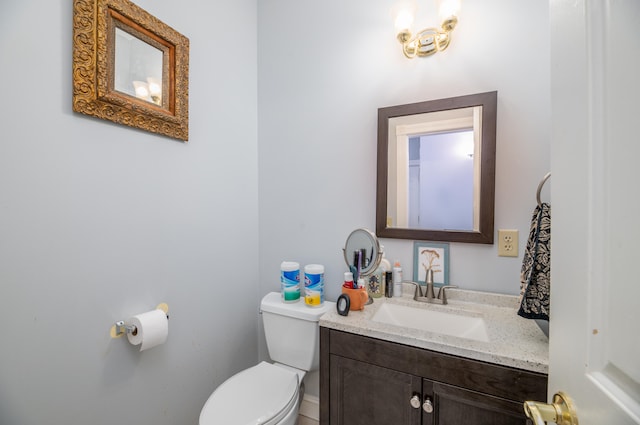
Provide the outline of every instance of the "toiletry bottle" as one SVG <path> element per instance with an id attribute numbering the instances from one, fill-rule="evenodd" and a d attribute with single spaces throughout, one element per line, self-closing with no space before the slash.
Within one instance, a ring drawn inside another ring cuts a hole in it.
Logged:
<path id="1" fill-rule="evenodd" d="M 391 271 L 391 267 L 389 262 L 384 256 L 384 246 L 381 246 L 382 258 L 379 265 L 373 273 L 368 278 L 368 284 L 367 288 L 369 296 L 375 298 L 379 298 L 386 294 L 386 287 L 392 283 L 386 280 L 386 272 Z"/>
<path id="2" fill-rule="evenodd" d="M 304 267 L 304 273 L 305 295 L 304 299 L 307 306 L 314 307 L 321 306 L 324 302 L 324 274 L 325 270 L 323 265 L 317 264 L 309 264 Z"/>
<path id="3" fill-rule="evenodd" d="M 402 279 L 403 281 L 402 273 L 402 269 L 399 261 L 395 261 L 393 269 L 393 287 L 394 285 L 393 296 L 396 297 L 402 297 Z"/>
<path id="4" fill-rule="evenodd" d="M 384 272 L 392 271 L 391 263 L 390 263 L 388 259 L 386 259 L 384 249 L 384 245 L 381 245 L 382 257 L 380 265 L 384 270 Z"/>
<path id="5" fill-rule="evenodd" d="M 299 262 L 283 261 L 281 264 L 281 274 L 280 278 L 281 282 L 281 291 L 282 301 L 287 303 L 294 302 L 298 302 L 300 299 L 300 271 Z"/>
<path id="6" fill-rule="evenodd" d="M 380 266 L 371 274 L 367 278 L 367 291 L 369 296 L 375 298 L 381 297 L 384 293 L 385 282 L 384 281 L 384 272 Z"/>
<path id="7" fill-rule="evenodd" d="M 353 276 L 353 272 L 345 272 L 344 274 L 344 278 L 343 287 L 350 289 L 354 289 L 355 287 Z"/>
<path id="8" fill-rule="evenodd" d="M 385 297 L 389 298 L 393 297 L 393 272 L 391 271 L 387 271 L 383 274 L 385 274 Z"/>
<path id="9" fill-rule="evenodd" d="M 385 258 L 384 246 L 381 244 L 382 257 L 381 261 L 380 266 L 382 270 L 381 274 L 382 284 L 382 292 L 386 297 L 388 292 L 393 292 L 392 285 L 392 268 L 391 264 L 389 260 Z M 389 297 L 392 295 L 388 295 Z"/>

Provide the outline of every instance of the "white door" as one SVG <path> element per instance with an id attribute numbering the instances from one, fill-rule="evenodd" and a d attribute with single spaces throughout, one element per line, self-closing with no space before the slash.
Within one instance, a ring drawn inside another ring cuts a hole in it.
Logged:
<path id="1" fill-rule="evenodd" d="M 550 0 L 552 117 L 551 168 L 552 239 L 549 398 L 557 391 L 564 391 L 575 401 L 580 425 L 611 425 L 640 424 L 640 0 Z"/>

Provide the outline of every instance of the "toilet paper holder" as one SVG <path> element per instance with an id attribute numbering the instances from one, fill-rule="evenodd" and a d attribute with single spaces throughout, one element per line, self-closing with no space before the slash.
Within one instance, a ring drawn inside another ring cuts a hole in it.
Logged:
<path id="1" fill-rule="evenodd" d="M 125 334 L 129 334 L 136 335 L 137 333 L 137 327 L 134 325 L 126 324 L 124 320 L 119 320 L 113 325 L 110 331 L 112 338 L 116 338 L 120 337 Z M 165 303 L 161 303 L 155 308 L 164 311 L 164 312 L 169 320 L 168 309 L 168 305 Z"/>
<path id="2" fill-rule="evenodd" d="M 120 336 L 125 333 L 129 334 L 130 333 L 134 335 L 138 334 L 137 333 L 137 329 L 135 325 L 129 325 L 125 324 L 123 320 L 115 322 L 115 334 L 116 336 Z"/>

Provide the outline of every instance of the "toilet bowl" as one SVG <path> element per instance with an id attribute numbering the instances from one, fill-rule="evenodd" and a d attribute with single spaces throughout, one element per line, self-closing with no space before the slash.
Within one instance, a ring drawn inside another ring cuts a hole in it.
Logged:
<path id="1" fill-rule="evenodd" d="M 296 303 L 283 303 L 279 292 L 266 294 L 261 303 L 261 310 L 268 350 L 274 363 L 262 362 L 238 373 L 223 382 L 211 395 L 201 411 L 199 425 L 296 425 L 302 393 L 301 386 L 306 372 L 318 369 L 319 363 L 319 319 L 328 310 L 335 307 L 335 303 L 326 302 L 319 307 L 307 307 L 303 301 Z"/>
<path id="2" fill-rule="evenodd" d="M 300 387 L 298 375 L 294 372 L 266 362 L 262 362 L 257 365 L 242 371 L 228 379 L 214 391 L 205 404 L 200 415 L 200 425 L 228 424 L 247 425 L 291 425 L 295 424 L 298 408 Z"/>

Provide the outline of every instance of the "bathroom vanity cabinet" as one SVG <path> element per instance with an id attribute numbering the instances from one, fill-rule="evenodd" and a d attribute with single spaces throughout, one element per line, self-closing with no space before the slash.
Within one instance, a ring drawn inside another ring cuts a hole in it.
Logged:
<path id="1" fill-rule="evenodd" d="M 547 393 L 547 375 L 469 359 L 328 328 L 321 327 L 320 340 L 321 345 L 320 386 L 320 425 L 524 425 L 529 423 L 523 412 L 523 400 L 545 400 Z"/>

